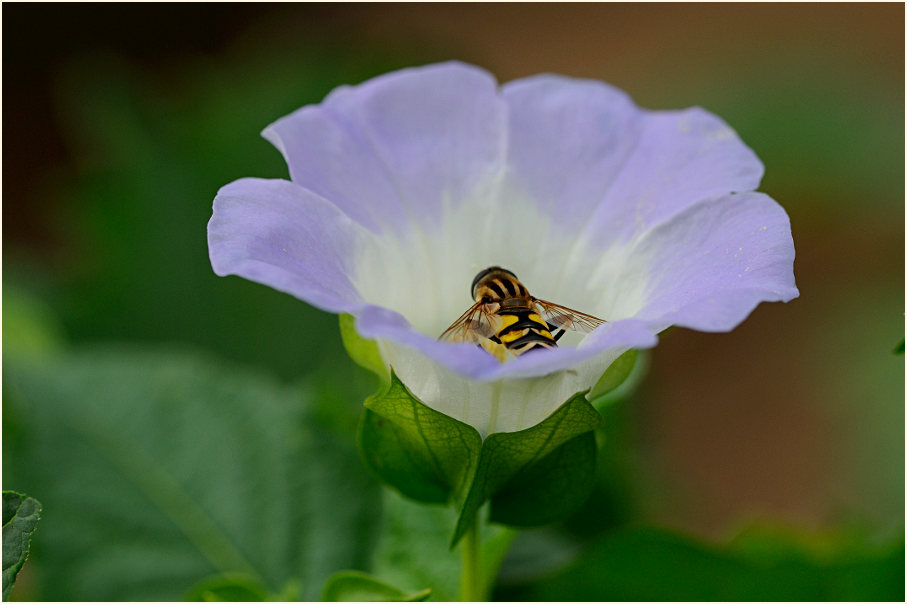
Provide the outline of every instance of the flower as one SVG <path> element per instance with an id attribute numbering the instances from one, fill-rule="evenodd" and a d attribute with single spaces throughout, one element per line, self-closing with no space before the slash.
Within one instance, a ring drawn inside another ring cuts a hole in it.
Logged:
<path id="1" fill-rule="evenodd" d="M 794 250 L 787 214 L 774 200 L 756 191 L 764 169 L 756 156 L 721 119 L 700 108 L 652 112 L 637 107 L 625 93 L 602 82 L 542 74 L 498 86 L 493 76 L 474 66 L 452 62 L 402 70 L 333 91 L 321 104 L 303 107 L 266 128 L 262 134 L 283 153 L 292 180 L 245 178 L 224 186 L 217 194 L 208 230 L 211 263 L 217 275 L 235 274 L 283 291 L 326 311 L 355 315 L 358 334 L 376 341 L 383 359 L 424 404 L 475 427 L 482 435 L 524 429 L 542 421 L 571 396 L 590 387 L 623 351 L 654 346 L 659 332 L 672 325 L 713 332 L 733 330 L 761 301 L 788 301 L 798 296 L 792 269 Z M 535 296 L 608 320 L 602 327 L 555 350 L 535 352 L 504 363 L 474 345 L 439 341 L 438 336 L 473 303 L 468 288 L 477 272 L 494 264 L 512 270 Z"/>

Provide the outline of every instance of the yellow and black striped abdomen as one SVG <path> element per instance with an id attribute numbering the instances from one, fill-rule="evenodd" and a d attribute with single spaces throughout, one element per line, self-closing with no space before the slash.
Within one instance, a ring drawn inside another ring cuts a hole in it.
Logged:
<path id="1" fill-rule="evenodd" d="M 496 334 L 489 339 L 503 345 L 514 354 L 518 356 L 532 350 L 557 347 L 556 341 L 550 332 L 547 324 L 535 310 L 527 308 L 512 308 L 498 313 L 502 323 L 500 328 Z"/>

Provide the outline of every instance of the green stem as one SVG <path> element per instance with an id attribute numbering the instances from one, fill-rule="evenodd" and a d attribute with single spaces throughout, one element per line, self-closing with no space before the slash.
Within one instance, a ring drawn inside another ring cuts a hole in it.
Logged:
<path id="1" fill-rule="evenodd" d="M 467 602 L 477 602 L 486 601 L 480 569 L 480 544 L 478 522 L 478 515 L 476 515 L 462 540 L 461 548 L 462 560 L 460 587 L 460 600 Z"/>

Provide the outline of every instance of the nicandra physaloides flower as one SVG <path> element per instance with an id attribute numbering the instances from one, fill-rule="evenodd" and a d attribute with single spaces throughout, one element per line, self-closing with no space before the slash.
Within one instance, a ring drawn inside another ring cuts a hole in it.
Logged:
<path id="1" fill-rule="evenodd" d="M 575 393 L 590 388 L 616 358 L 627 349 L 654 347 L 657 333 L 672 325 L 713 332 L 732 330 L 762 301 L 788 301 L 797 296 L 793 273 L 794 250 L 787 213 L 769 196 L 756 192 L 764 169 L 756 156 L 721 119 L 700 108 L 653 112 L 637 107 L 625 93 L 602 82 L 544 74 L 498 85 L 494 77 L 478 67 L 452 62 L 398 71 L 333 91 L 321 104 L 303 107 L 266 128 L 262 134 L 283 153 L 291 180 L 244 178 L 219 190 L 207 231 L 211 261 L 217 275 L 235 274 L 288 293 L 328 312 L 353 314 L 359 335 L 376 341 L 383 360 L 425 405 L 471 425 L 484 434 L 519 430 L 537 424 Z M 439 335 L 473 303 L 469 286 L 478 272 L 490 266 L 502 266 L 516 274 L 534 296 L 607 320 L 588 335 L 562 339 L 556 349 L 533 352 L 503 362 L 475 344 L 439 341 Z"/>

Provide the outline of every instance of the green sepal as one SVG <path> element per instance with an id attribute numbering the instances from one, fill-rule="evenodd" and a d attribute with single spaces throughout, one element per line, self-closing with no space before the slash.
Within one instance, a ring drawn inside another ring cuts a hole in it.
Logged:
<path id="1" fill-rule="evenodd" d="M 617 388 L 627 380 L 631 373 L 636 363 L 638 356 L 638 350 L 632 349 L 620 355 L 608 368 L 602 376 L 590 391 L 587 397 L 589 401 L 595 401 L 603 397 Z"/>
<path id="2" fill-rule="evenodd" d="M 587 497 L 594 482 L 596 449 L 593 431 L 602 425 L 603 419 L 581 392 L 573 396 L 540 424 L 517 432 L 491 434 L 483 441 L 474 428 L 428 407 L 418 400 L 391 371 L 390 382 L 382 392 L 366 400 L 358 432 L 358 445 L 365 463 L 382 480 L 407 497 L 425 503 L 453 503 L 458 516 L 451 547 L 460 540 L 484 503 L 490 500 L 492 505 L 491 520 L 502 524 L 516 526 L 535 526 L 557 521 L 576 509 Z"/>
<path id="3" fill-rule="evenodd" d="M 481 506 L 490 498 L 495 508 L 494 496 L 501 494 L 497 512 L 493 512 L 493 520 L 504 524 L 535 525 L 554 521 L 563 516 L 550 514 L 545 510 L 532 510 L 515 502 L 514 497 L 524 496 L 531 500 L 549 500 L 561 497 L 571 505 L 577 505 L 584 500 L 592 484 L 586 473 L 594 470 L 595 447 L 590 447 L 587 440 L 569 445 L 564 451 L 558 452 L 561 447 L 593 431 L 603 424 L 603 418 L 587 400 L 584 391 L 573 396 L 544 421 L 530 428 L 516 432 L 491 434 L 484 441 L 474 477 L 459 509 L 459 517 L 451 544 L 452 548 L 466 532 Z M 558 465 L 563 462 L 577 464 L 582 482 L 559 484 L 561 490 L 556 493 L 549 492 L 555 486 L 543 480 L 556 480 L 558 472 L 573 471 Z"/>
<path id="4" fill-rule="evenodd" d="M 207 602 L 237 602 L 268 601 L 272 599 L 269 594 L 267 588 L 256 578 L 244 573 L 232 572 L 226 572 L 207 577 L 192 587 L 184 597 L 184 601 Z"/>
<path id="5" fill-rule="evenodd" d="M 3 509 L 2 516 L 2 558 L 3 562 L 2 577 L 2 599 L 6 601 L 15 582 L 16 576 L 23 565 L 28 556 L 31 537 L 35 529 L 43 507 L 38 501 L 31 497 L 11 491 L 2 491 Z"/>
<path id="6" fill-rule="evenodd" d="M 362 367 L 378 375 L 386 384 L 389 380 L 389 371 L 383 361 L 375 341 L 361 337 L 355 328 L 355 317 L 348 314 L 340 314 L 339 319 L 340 332 L 343 344 L 352 360 Z"/>
<path id="7" fill-rule="evenodd" d="M 392 371 L 389 385 L 380 394 L 367 398 L 358 433 L 358 445 L 366 464 L 384 481 L 408 497 L 426 503 L 448 503 L 473 473 L 482 443 L 479 433 L 472 427 L 428 407 L 411 394 Z"/>
<path id="8" fill-rule="evenodd" d="M 595 482 L 596 459 L 597 447 L 594 433 L 590 431 L 569 440 L 518 475 L 491 499 L 490 521 L 518 527 L 531 527 L 544 525 L 561 520 L 580 507 L 590 494 Z"/>
<path id="9" fill-rule="evenodd" d="M 426 601 L 433 591 L 429 588 L 418 591 L 408 593 L 366 573 L 355 571 L 341 571 L 331 576 L 325 583 L 322 595 L 322 601 L 329 602 L 353 602 L 357 601 L 378 602 L 388 602 L 392 601 L 409 602 Z"/>

